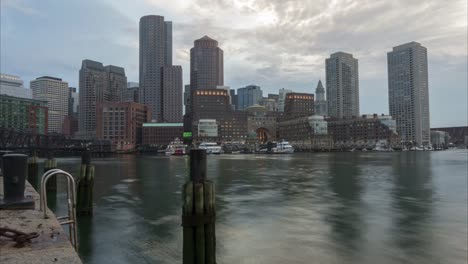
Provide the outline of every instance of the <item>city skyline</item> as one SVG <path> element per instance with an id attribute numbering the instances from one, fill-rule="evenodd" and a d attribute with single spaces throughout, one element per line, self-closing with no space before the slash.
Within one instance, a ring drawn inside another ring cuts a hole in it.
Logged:
<path id="1" fill-rule="evenodd" d="M 225 2 L 224 12 L 216 2 L 211 6 L 217 15 L 210 17 L 198 2 L 175 1 L 170 7 L 155 0 L 130 6 L 123 1 L 107 2 L 93 2 L 93 10 L 89 10 L 80 2 L 71 2 L 66 6 L 59 6 L 64 12 L 76 10 L 64 25 L 55 25 L 63 15 L 49 11 L 53 6 L 46 1 L 40 4 L 29 1 L 2 1 L 1 64 L 2 73 L 18 75 L 27 83 L 41 75 L 57 76 L 69 82 L 70 86 L 78 86 L 78 71 L 82 60 L 87 58 L 125 67 L 129 81 L 138 81 L 138 21 L 141 16 L 152 14 L 164 16 L 173 23 L 173 40 L 174 64 L 182 66 L 184 75 L 183 84 L 189 84 L 189 50 L 195 40 L 207 35 L 219 41 L 219 45 L 225 52 L 225 85 L 232 87 L 243 87 L 249 84 L 259 85 L 265 93 L 276 93 L 282 87 L 298 92 L 313 93 L 319 79 L 325 80 L 325 58 L 335 52 L 342 51 L 350 53 L 359 60 L 360 113 L 388 113 L 388 94 L 386 54 L 392 47 L 412 41 L 418 42 L 428 48 L 429 72 L 429 87 L 432 127 L 466 125 L 466 88 L 467 84 L 466 69 L 466 2 L 453 2 L 446 4 L 428 1 L 420 9 L 416 3 L 406 7 L 408 15 L 427 20 L 418 25 L 407 24 L 413 20 L 400 17 L 394 20 L 395 11 L 388 7 L 398 8 L 398 3 L 380 3 L 348 6 L 317 4 L 316 10 L 307 3 L 258 2 L 248 5 Z M 40 33 L 50 30 L 61 36 L 66 31 L 90 39 L 100 39 L 100 43 L 84 45 L 78 36 L 51 43 L 44 39 L 39 43 L 36 39 Z M 222 16 L 232 10 L 241 17 L 233 30 L 227 30 L 232 24 L 224 23 L 230 16 Z M 380 26 L 372 25 L 372 19 L 363 19 L 365 13 L 379 13 Z M 104 10 L 97 23 L 89 24 L 86 18 Z M 39 52 L 33 54 L 24 51 L 33 48 L 30 43 L 34 43 Z M 312 31 L 318 25 L 324 26 L 317 34 Z M 307 30 L 300 26 L 300 21 L 310 26 Z M 291 13 L 285 13 L 286 5 L 291 5 Z M 192 14 L 188 14 L 187 9 L 196 6 Z M 114 29 L 109 28 L 109 20 L 115 23 Z M 334 36 L 338 31 L 343 39 L 338 39 Z M 401 23 L 406 24 L 405 31 L 401 31 Z M 450 17 L 443 16 L 443 12 L 450 13 Z M 347 24 L 347 28 L 340 27 L 340 23 Z M 20 37 L 13 32 L 23 32 Z"/>

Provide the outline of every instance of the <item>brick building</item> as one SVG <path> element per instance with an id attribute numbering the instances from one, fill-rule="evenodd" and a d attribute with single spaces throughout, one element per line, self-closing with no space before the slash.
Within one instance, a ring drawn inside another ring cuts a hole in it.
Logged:
<path id="1" fill-rule="evenodd" d="M 382 115 L 380 116 L 375 114 L 373 115 L 362 115 L 361 117 L 345 118 L 340 119 L 332 118 L 327 119 L 328 123 L 328 132 L 333 138 L 335 146 L 339 148 L 342 147 L 348 148 L 353 147 L 364 147 L 368 148 L 373 147 L 380 142 L 385 142 L 389 146 L 396 146 L 400 145 L 400 138 L 396 132 L 396 122 L 389 116 Z"/>
<path id="2" fill-rule="evenodd" d="M 176 138 L 182 139 L 184 128 L 182 123 L 144 123 L 142 129 L 142 145 L 167 145 Z"/>
<path id="3" fill-rule="evenodd" d="M 230 95 L 228 91 L 223 89 L 202 89 L 200 90 L 193 91 L 192 96 L 192 102 L 191 106 L 192 108 L 190 124 L 195 139 L 197 139 L 198 123 L 199 119 L 215 119 L 219 126 L 219 130 L 218 139 L 214 139 L 219 141 L 234 140 L 241 140 L 246 138 L 247 134 L 247 112 L 233 111 L 230 102 Z"/>
<path id="4" fill-rule="evenodd" d="M 63 126 L 62 133 L 66 136 L 70 137 L 74 137 L 76 132 L 78 132 L 78 119 L 76 115 L 70 115 L 66 116 L 63 122 Z"/>
<path id="5" fill-rule="evenodd" d="M 288 93 L 285 98 L 284 115 L 284 119 L 290 119 L 299 117 L 310 116 L 314 114 L 314 95 L 306 93 Z"/>
<path id="6" fill-rule="evenodd" d="M 146 106 L 138 103 L 130 102 L 107 102 L 98 104 L 97 108 L 96 129 L 98 138 L 111 140 L 114 147 L 118 150 L 128 150 L 133 149 L 142 142 L 142 124 L 151 121 L 151 114 L 149 108 Z"/>
<path id="7" fill-rule="evenodd" d="M 46 106 L 46 102 L 31 99 L 16 97 L 5 95 L 0 95 L 0 127 L 40 134 L 48 134 L 48 109 Z"/>

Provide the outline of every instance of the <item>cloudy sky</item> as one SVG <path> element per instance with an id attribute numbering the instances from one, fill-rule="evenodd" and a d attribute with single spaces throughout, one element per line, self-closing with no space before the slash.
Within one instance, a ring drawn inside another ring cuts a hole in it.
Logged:
<path id="1" fill-rule="evenodd" d="M 194 40 L 206 35 L 218 40 L 225 56 L 225 85 L 237 88 L 251 84 L 260 85 L 265 93 L 277 93 L 278 89 L 284 87 L 295 91 L 313 93 L 319 79 L 325 79 L 324 60 L 332 52 L 341 51 L 352 53 L 359 61 L 359 66 L 361 113 L 388 113 L 387 76 L 386 54 L 394 46 L 415 40 L 428 48 L 431 119 L 431 127 L 468 125 L 467 66 L 467 0 L 390 0 L 386 1 L 370 0 L 296 0 L 110 0 L 0 0 L 0 28 L 0 72 L 22 76 L 28 88 L 30 80 L 43 75 L 56 76 L 68 81 L 70 86 L 78 86 L 78 71 L 84 58 L 124 67 L 129 81 L 138 81 L 138 21 L 141 16 L 149 14 L 163 15 L 166 20 L 173 21 L 173 49 L 174 64 L 182 65 L 184 73 L 184 83 L 189 84 L 189 52 Z"/>

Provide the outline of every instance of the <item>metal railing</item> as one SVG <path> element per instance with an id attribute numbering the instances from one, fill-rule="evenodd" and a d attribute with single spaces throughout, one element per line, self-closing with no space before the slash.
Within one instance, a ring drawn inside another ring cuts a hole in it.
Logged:
<path id="1" fill-rule="evenodd" d="M 40 210 L 44 212 L 44 218 L 48 218 L 47 213 L 48 208 L 47 205 L 47 196 L 46 183 L 52 176 L 57 175 L 62 175 L 66 176 L 67 180 L 67 195 L 68 211 L 68 215 L 59 217 L 57 219 L 61 225 L 69 224 L 69 234 L 70 240 L 72 244 L 76 251 L 78 251 L 77 225 L 76 218 L 76 186 L 75 181 L 72 175 L 67 172 L 60 169 L 53 169 L 44 173 L 41 180 L 40 206 Z"/>

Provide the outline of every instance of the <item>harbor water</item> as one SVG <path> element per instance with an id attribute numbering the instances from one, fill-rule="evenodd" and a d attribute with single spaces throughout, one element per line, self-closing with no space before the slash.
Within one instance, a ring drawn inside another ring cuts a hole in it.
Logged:
<path id="1" fill-rule="evenodd" d="M 374 153 L 370 152 L 336 153 L 300 153 L 288 155 L 217 155 L 208 157 L 208 177 L 216 183 L 216 230 L 218 263 L 279 263 L 427 263 L 466 263 L 468 256 L 467 165 L 468 153 L 465 149 L 452 151 Z M 110 158 L 96 158 L 91 162 L 95 165 L 94 216 L 79 218 L 79 253 L 84 263 L 108 264 L 131 263 L 182 263 L 181 188 L 188 176 L 188 157 L 123 155 Z M 78 176 L 80 158 L 57 158 L 58 166 Z M 55 210 L 65 212 L 65 183 L 59 180 L 59 192 Z"/>

